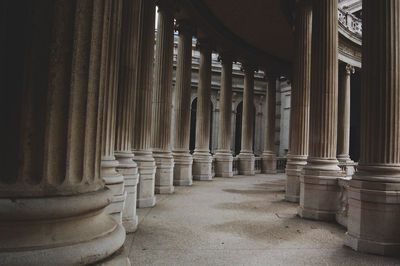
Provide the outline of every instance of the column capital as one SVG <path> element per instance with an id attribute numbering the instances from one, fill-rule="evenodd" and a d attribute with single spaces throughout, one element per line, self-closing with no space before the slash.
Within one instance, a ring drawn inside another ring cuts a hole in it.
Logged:
<path id="1" fill-rule="evenodd" d="M 230 64 L 233 62 L 234 58 L 234 56 L 232 52 L 230 51 L 220 51 L 219 53 L 218 60 L 223 64 L 227 63 Z"/>
<path id="2" fill-rule="evenodd" d="M 192 36 L 194 35 L 196 30 L 195 31 L 195 26 L 188 20 L 183 19 L 181 20 L 177 20 L 174 27 L 175 30 L 182 34 L 189 34 Z"/>
<path id="3" fill-rule="evenodd" d="M 346 64 L 345 69 L 347 75 L 353 74 L 355 73 L 355 69 L 354 66 L 350 65 L 351 64 Z"/>
<path id="4" fill-rule="evenodd" d="M 255 74 L 253 73 L 258 70 L 258 67 L 250 63 L 242 63 L 241 70 L 242 71 L 245 73 L 251 73 Z"/>
<path id="5" fill-rule="evenodd" d="M 212 50 L 213 44 L 213 43 L 210 39 L 206 38 L 198 38 L 196 44 L 197 48 L 202 49 L 208 49 Z"/>
<path id="6" fill-rule="evenodd" d="M 268 82 L 273 80 L 277 80 L 275 79 L 279 78 L 280 74 L 276 73 L 277 72 L 264 71 L 264 79 Z"/>

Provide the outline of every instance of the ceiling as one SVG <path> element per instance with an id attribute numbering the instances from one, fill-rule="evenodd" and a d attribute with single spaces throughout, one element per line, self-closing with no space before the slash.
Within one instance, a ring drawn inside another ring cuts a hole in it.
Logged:
<path id="1" fill-rule="evenodd" d="M 271 55 L 287 61 L 292 61 L 293 51 L 293 37 L 292 30 L 281 8 L 281 0 L 251 0 L 243 1 L 221 0 L 202 0 L 218 21 L 224 25 L 227 29 L 247 43 Z"/>

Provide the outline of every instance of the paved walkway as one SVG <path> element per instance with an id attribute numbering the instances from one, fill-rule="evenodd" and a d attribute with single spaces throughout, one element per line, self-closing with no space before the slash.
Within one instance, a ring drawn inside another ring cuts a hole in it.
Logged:
<path id="1" fill-rule="evenodd" d="M 400 264 L 399 259 L 357 253 L 342 245 L 345 229 L 338 225 L 301 219 L 296 216 L 296 204 L 284 202 L 284 175 L 276 175 L 236 176 L 232 178 L 216 178 L 211 182 L 195 182 L 192 187 L 176 187 L 174 195 L 158 195 L 156 208 L 138 209 L 139 221 L 139 228 L 136 233 L 128 235 L 125 246 L 133 265 L 391 265 Z"/>

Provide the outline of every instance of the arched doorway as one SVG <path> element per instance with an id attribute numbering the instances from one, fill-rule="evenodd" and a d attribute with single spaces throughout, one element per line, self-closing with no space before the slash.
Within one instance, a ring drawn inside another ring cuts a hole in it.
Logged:
<path id="1" fill-rule="evenodd" d="M 197 97 L 192 101 L 191 108 L 190 128 L 190 132 L 189 149 L 191 154 L 193 154 L 195 148 L 196 130 L 196 125 L 197 105 Z M 212 143 L 212 136 L 213 116 L 213 105 L 211 101 L 210 102 L 210 135 L 209 148 L 211 151 Z"/>
<path id="2" fill-rule="evenodd" d="M 242 127 L 243 107 L 243 101 L 238 104 L 238 105 L 236 109 L 235 126 L 235 148 L 234 153 L 235 151 L 235 156 L 239 154 L 241 149 L 241 145 Z M 252 148 L 254 152 L 255 142 L 255 131 L 256 113 L 256 109 L 254 105 L 253 106 L 253 137 Z"/>

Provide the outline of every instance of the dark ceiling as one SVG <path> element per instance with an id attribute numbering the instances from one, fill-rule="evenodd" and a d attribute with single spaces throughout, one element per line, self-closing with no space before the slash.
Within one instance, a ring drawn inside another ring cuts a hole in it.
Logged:
<path id="1" fill-rule="evenodd" d="M 281 8 L 280 0 L 233 0 L 202 0 L 212 13 L 226 28 L 249 44 L 264 51 L 268 54 L 272 55 L 287 61 L 292 61 L 293 49 L 293 37 L 292 30 Z"/>

